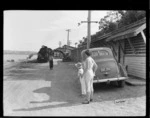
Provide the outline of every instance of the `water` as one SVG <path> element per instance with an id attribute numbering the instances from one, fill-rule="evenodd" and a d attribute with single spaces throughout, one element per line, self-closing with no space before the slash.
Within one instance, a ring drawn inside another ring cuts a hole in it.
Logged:
<path id="1" fill-rule="evenodd" d="M 3 58 L 3 62 L 6 62 L 8 60 L 12 60 L 12 59 L 16 62 L 26 60 L 28 56 L 27 54 L 22 55 L 24 54 L 4 54 Z M 37 58 L 37 55 L 35 55 L 30 59 L 34 59 Z"/>

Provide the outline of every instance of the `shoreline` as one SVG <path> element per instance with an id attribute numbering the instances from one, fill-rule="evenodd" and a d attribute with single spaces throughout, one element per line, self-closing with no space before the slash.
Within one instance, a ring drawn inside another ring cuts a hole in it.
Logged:
<path id="1" fill-rule="evenodd" d="M 18 78 L 22 76 L 22 77 L 32 75 L 33 77 L 34 73 L 32 72 L 40 71 L 40 67 L 41 68 L 45 66 L 47 66 L 47 69 L 49 69 L 49 64 L 48 62 L 44 63 L 41 63 L 31 62 L 35 60 L 28 60 L 30 61 L 24 60 L 17 60 L 19 61 L 11 62 L 4 61 L 3 66 L 3 79 L 5 80 L 11 78 L 16 78 L 14 77 Z M 62 60 L 60 59 L 54 59 L 54 66 L 57 65 L 58 65 L 58 63 Z M 39 72 L 38 74 L 40 74 Z"/>

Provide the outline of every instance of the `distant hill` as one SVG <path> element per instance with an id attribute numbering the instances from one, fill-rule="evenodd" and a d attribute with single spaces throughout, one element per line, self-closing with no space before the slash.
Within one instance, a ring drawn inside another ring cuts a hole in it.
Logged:
<path id="1" fill-rule="evenodd" d="M 32 51 L 18 51 L 6 50 L 2 51 L 5 53 L 3 54 L 28 54 L 26 55 L 33 54 L 34 52 L 34 54 L 38 52 Z"/>

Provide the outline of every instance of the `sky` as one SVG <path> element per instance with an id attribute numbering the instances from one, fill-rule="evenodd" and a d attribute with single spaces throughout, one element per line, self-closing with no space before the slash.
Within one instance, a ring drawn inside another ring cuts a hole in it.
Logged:
<path id="1" fill-rule="evenodd" d="M 69 40 L 71 40 L 71 46 L 75 46 L 75 43 L 87 36 L 87 23 L 82 23 L 79 27 L 78 24 L 82 21 L 87 21 L 88 14 L 88 10 L 80 10 L 82 11 L 76 10 L 71 10 L 73 11 L 67 10 L 37 10 L 7 10 L 3 12 L 4 23 L 3 24 L 3 33 L 4 35 L 3 40 L 4 50 L 33 51 L 39 51 L 42 45 L 48 46 L 49 47 L 53 49 L 59 47 L 59 41 L 61 41 L 63 47 L 67 42 L 67 29 L 71 29 L 70 33 L 69 34 Z M 108 11 L 98 10 L 100 11 L 91 11 L 91 21 L 100 21 L 100 19 L 104 17 Z M 95 23 L 91 23 L 91 35 L 94 34 L 99 31 L 99 24 Z"/>

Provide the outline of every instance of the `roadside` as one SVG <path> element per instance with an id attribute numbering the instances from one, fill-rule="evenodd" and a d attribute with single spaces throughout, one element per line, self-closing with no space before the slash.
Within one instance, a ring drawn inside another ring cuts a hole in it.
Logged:
<path id="1" fill-rule="evenodd" d="M 138 78 L 131 76 L 130 76 L 128 80 L 127 78 L 126 82 L 125 80 L 126 84 L 135 86 L 146 85 L 146 81 L 147 80 Z"/>
<path id="2" fill-rule="evenodd" d="M 85 105 L 81 104 L 84 98 L 79 97 L 80 91 L 80 85 L 77 76 L 76 68 L 74 67 L 74 63 L 70 62 L 55 62 L 54 70 L 50 71 L 47 63 L 41 64 L 35 64 L 17 65 L 20 67 L 25 67 L 17 70 L 11 69 L 4 75 L 8 75 L 4 81 L 4 115 L 9 116 L 137 116 L 141 116 L 145 115 L 145 86 L 129 86 L 127 85 L 123 88 L 118 88 L 112 85 L 100 84 L 94 84 L 95 91 L 94 96 L 94 102 L 90 103 L 91 104 Z"/>

